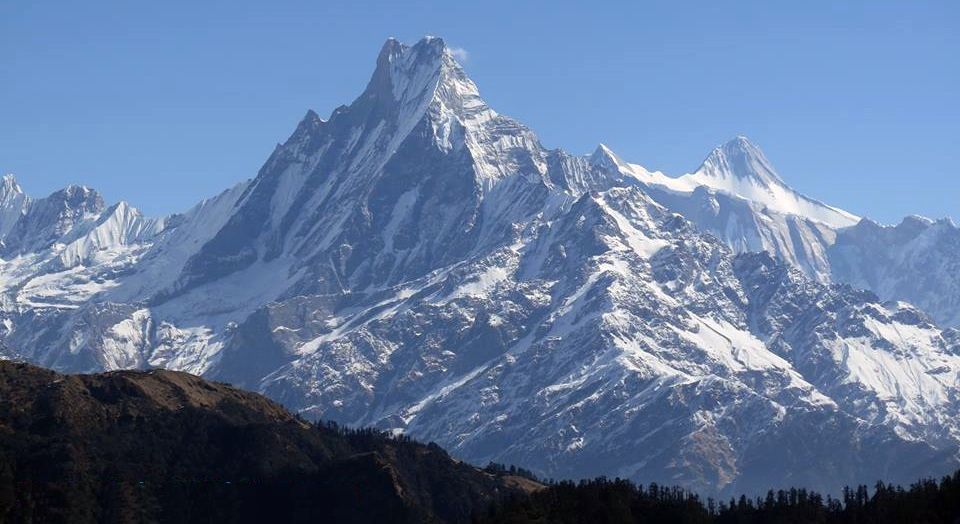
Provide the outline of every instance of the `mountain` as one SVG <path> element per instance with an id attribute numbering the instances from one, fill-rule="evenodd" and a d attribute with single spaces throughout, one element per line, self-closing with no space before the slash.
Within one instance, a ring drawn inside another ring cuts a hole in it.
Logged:
<path id="1" fill-rule="evenodd" d="M 625 162 L 603 145 L 586 157 L 544 147 L 530 129 L 490 108 L 441 39 L 427 37 L 411 47 L 389 39 L 379 54 L 371 80 L 359 98 L 324 119 L 311 110 L 252 178 L 180 215 L 149 220 L 125 204 L 107 207 L 85 190 L 70 189 L 29 205 L 4 239 L 0 306 L 4 355 L 72 372 L 157 367 L 186 371 L 261 392 L 309 418 L 372 426 L 435 441 L 466 461 L 522 464 L 550 477 L 611 476 L 682 484 L 703 493 L 729 493 L 800 484 L 827 490 L 882 478 L 897 482 L 950 471 L 959 464 L 960 333 L 939 327 L 921 309 L 834 281 L 833 250 L 864 221 L 787 188 L 758 148 L 741 137 L 715 150 L 695 173 L 674 179 Z M 856 268 L 861 264 L 848 249 L 844 255 Z"/>
<path id="2" fill-rule="evenodd" d="M 865 218 L 855 226 L 839 232 L 835 242 L 829 249 L 833 279 L 866 289 L 870 289 L 883 297 L 901 299 L 917 305 L 927 312 L 939 323 L 946 326 L 960 326 L 960 229 L 949 219 L 934 220 L 913 216 L 905 218 L 898 226 L 884 226 Z"/>
<path id="3" fill-rule="evenodd" d="M 757 146 L 742 135 L 715 149 L 694 173 L 675 178 L 623 161 L 606 147 L 601 147 L 592 157 L 595 164 L 627 183 L 639 184 L 651 198 L 695 223 L 698 228 L 719 238 L 738 253 L 767 251 L 818 281 L 844 283 L 875 292 L 882 300 L 910 302 L 920 307 L 942 326 L 960 327 L 960 286 L 958 228 L 948 219 L 934 221 L 921 217 L 908 217 L 898 226 L 884 226 L 806 197 L 787 186 Z"/>
<path id="4" fill-rule="evenodd" d="M 718 237 L 739 253 L 768 251 L 816 279 L 825 282 L 831 281 L 831 265 L 828 254 L 829 248 L 835 241 L 837 230 L 857 224 L 858 217 L 805 196 L 792 189 L 777 175 L 769 161 L 758 147 L 744 137 L 740 136 L 715 149 L 694 173 L 674 178 L 619 160 L 605 164 L 607 169 L 641 185 L 647 193 L 659 203 L 693 221 L 702 230 Z"/>
<path id="5" fill-rule="evenodd" d="M 671 180 L 674 188 L 693 188 L 702 186 L 742 197 L 750 201 L 761 204 L 771 211 L 808 218 L 835 228 L 840 228 L 852 225 L 858 221 L 858 217 L 809 198 L 792 189 L 777 175 L 772 166 L 760 149 L 745 137 L 740 136 L 715 149 L 705 160 L 695 173 Z"/>
<path id="6" fill-rule="evenodd" d="M 0 238 L 5 237 L 28 207 L 30 200 L 25 194 L 13 175 L 7 174 L 2 179 L 2 183 L 0 183 Z"/>
<path id="7" fill-rule="evenodd" d="M 263 397 L 182 373 L 162 370 L 67 376 L 24 364 L 0 361 L 0 517 L 5 522 L 211 522 L 314 521 L 321 519 L 342 522 L 464 522 L 504 496 L 540 487 L 534 482 L 507 474 L 494 475 L 453 460 L 440 448 L 388 437 L 372 431 L 346 431 L 327 425 L 311 426 Z"/>

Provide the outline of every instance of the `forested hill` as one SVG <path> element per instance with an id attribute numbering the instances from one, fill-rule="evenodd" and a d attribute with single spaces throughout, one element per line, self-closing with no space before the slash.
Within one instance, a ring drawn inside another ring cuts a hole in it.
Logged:
<path id="1" fill-rule="evenodd" d="M 852 489 L 838 500 L 798 489 L 771 493 L 758 499 L 706 500 L 678 487 L 639 487 L 627 481 L 602 479 L 579 482 L 540 483 L 522 468 L 492 464 L 482 470 L 450 458 L 443 449 L 370 429 L 352 430 L 329 424 L 310 424 L 259 395 L 183 373 L 167 371 L 127 371 L 90 375 L 64 375 L 25 364 L 0 361 L 0 522 L 492 522 L 507 523 L 596 522 L 785 523 L 960 522 L 960 472 L 939 482 L 929 481 L 904 489 L 882 485 Z"/>
<path id="2" fill-rule="evenodd" d="M 504 494 L 535 485 L 525 479 L 488 473 L 450 458 L 441 448 L 368 430 L 347 430 L 333 426 L 308 424 L 262 396 L 183 373 L 167 371 L 115 372 L 93 375 L 63 375 L 29 365 L 0 361 L 0 522 L 392 522 L 465 521 Z"/>

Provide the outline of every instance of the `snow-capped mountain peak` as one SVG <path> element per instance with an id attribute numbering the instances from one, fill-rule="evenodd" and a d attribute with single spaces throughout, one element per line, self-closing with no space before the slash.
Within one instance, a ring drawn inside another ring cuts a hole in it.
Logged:
<path id="1" fill-rule="evenodd" d="M 64 235 L 80 222 L 95 217 L 105 210 L 104 202 L 99 193 L 88 187 L 77 185 L 70 185 L 65 188 L 57 191 L 45 198 L 30 202 L 18 219 L 10 228 L 4 240 L 3 254 L 8 255 L 42 248 L 47 246 Z"/>
<path id="2" fill-rule="evenodd" d="M 672 190 L 691 191 L 698 187 L 705 187 L 754 202 L 775 212 L 809 219 L 836 228 L 846 227 L 856 224 L 860 217 L 810 198 L 794 190 L 783 181 L 759 147 L 743 136 L 739 136 L 713 150 L 695 172 L 678 178 L 668 183 Z"/>
<path id="3" fill-rule="evenodd" d="M 760 149 L 745 136 L 741 135 L 714 149 L 703 162 L 696 172 L 704 177 L 717 179 L 723 183 L 729 183 L 730 179 L 747 181 L 761 187 L 769 187 L 773 185 L 786 185 L 777 174 L 769 161 Z"/>
<path id="4" fill-rule="evenodd" d="M 0 186 L 0 240 L 6 235 L 25 211 L 31 201 L 25 194 L 12 173 L 3 176 Z"/>
<path id="5" fill-rule="evenodd" d="M 920 307 L 943 326 L 960 326 L 960 274 L 956 269 L 960 254 L 960 230 L 948 219 L 933 220 L 915 215 L 906 217 L 897 225 L 884 226 L 868 218 L 862 218 L 808 197 L 793 189 L 780 177 L 759 147 L 742 135 L 714 149 L 695 173 L 674 178 L 624 161 L 606 147 L 599 147 L 588 161 L 603 172 L 622 174 L 621 182 L 638 181 L 655 201 L 697 224 L 699 228 L 721 239 L 737 252 L 767 251 L 821 282 L 842 282 L 873 291 L 884 300 L 904 300 Z"/>
<path id="6" fill-rule="evenodd" d="M 376 99 L 383 104 L 391 105 L 395 104 L 414 113 L 422 112 L 430 102 L 439 96 L 458 94 L 462 96 L 478 96 L 477 88 L 467 77 L 451 51 L 441 38 L 425 37 L 411 47 L 391 38 L 385 42 L 378 56 L 375 70 L 362 98 Z"/>
<path id="7" fill-rule="evenodd" d="M 408 46 L 390 37 L 384 44 L 378 56 L 375 71 L 367 87 L 366 96 L 381 97 L 387 100 L 394 100 L 401 103 L 424 93 L 436 80 L 442 68 L 443 46 L 432 45 L 424 39 L 413 46 Z"/>
<path id="8" fill-rule="evenodd" d="M 22 188 L 21 188 L 16 179 L 14 174 L 8 173 L 2 177 L 2 182 L 0 182 L 0 196 L 5 197 L 10 194 L 23 194 Z"/>
<path id="9" fill-rule="evenodd" d="M 624 161 L 606 145 L 602 143 L 600 143 L 589 158 L 591 164 L 597 167 L 616 171 L 625 170 L 630 170 L 625 161 Z"/>

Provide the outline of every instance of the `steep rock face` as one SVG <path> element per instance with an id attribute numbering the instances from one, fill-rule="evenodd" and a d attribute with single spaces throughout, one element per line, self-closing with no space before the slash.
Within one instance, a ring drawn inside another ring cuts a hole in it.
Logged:
<path id="1" fill-rule="evenodd" d="M 12 228 L 29 206 L 31 198 L 27 197 L 12 174 L 7 174 L 2 179 L 0 183 L 0 239 L 2 239 Z"/>
<path id="2" fill-rule="evenodd" d="M 586 158 L 544 148 L 529 129 L 489 108 L 441 40 L 429 37 L 410 47 L 389 39 L 364 94 L 325 120 L 310 111 L 254 178 L 176 217 L 149 221 L 123 205 L 82 214 L 67 227 L 35 226 L 64 220 L 31 218 L 34 206 L 17 223 L 31 241 L 11 244 L 2 268 L 4 352 L 61 369 L 92 370 L 158 366 L 200 373 L 261 392 L 308 416 L 381 427 L 437 441 L 467 460 L 521 463 L 554 477 L 602 474 L 682 483 L 706 492 L 725 492 L 801 483 L 824 489 L 882 478 L 897 481 L 949 470 L 957 465 L 956 389 L 960 367 L 957 332 L 940 330 L 913 307 L 826 282 L 832 270 L 828 250 L 857 218 L 787 189 L 758 149 L 741 137 L 713 152 L 696 173 L 676 179 L 625 162 L 603 145 Z M 774 258 L 734 252 L 769 249 Z"/>
<path id="3" fill-rule="evenodd" d="M 269 159 L 226 226 L 187 263 L 180 286 L 185 288 L 228 275 L 257 263 L 292 258 L 288 272 L 306 271 L 322 292 L 392 284 L 401 279 L 416 277 L 465 257 L 488 237 L 502 235 L 502 221 L 496 210 L 483 206 L 487 193 L 505 194 L 499 201 L 516 209 L 536 210 L 547 193 L 535 183 L 543 176 L 543 160 L 529 151 L 536 141 L 526 129 L 494 113 L 480 100 L 474 86 L 439 39 L 426 39 L 410 49 L 390 39 L 380 53 L 376 70 L 365 92 L 351 106 L 338 109 L 327 122 L 310 112 L 291 138 Z"/>

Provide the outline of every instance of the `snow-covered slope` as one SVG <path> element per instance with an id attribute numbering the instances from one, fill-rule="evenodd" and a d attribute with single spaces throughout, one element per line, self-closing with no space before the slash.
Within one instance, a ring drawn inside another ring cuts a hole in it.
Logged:
<path id="1" fill-rule="evenodd" d="M 844 483 L 912 479 L 957 467 L 960 347 L 957 331 L 939 329 L 912 305 L 880 302 L 874 294 L 811 279 L 791 263 L 818 277 L 830 268 L 827 251 L 857 218 L 787 189 L 757 149 L 741 138 L 715 151 L 695 174 L 675 179 L 626 163 L 604 146 L 585 158 L 545 148 L 527 127 L 490 109 L 441 39 L 427 38 L 410 47 L 388 39 L 366 90 L 324 120 L 311 110 L 254 177 L 180 215 L 150 220 L 123 203 L 108 207 L 90 190 L 74 187 L 26 205 L 5 239 L 0 270 L 3 352 L 68 371 L 160 366 L 200 373 L 266 393 L 305 414 L 353 424 L 371 424 L 439 442 L 467 460 L 522 463 L 554 478 L 603 474 L 682 483 L 710 493 L 799 483 L 829 490 Z M 769 249 L 778 257 L 735 252 Z"/>
<path id="2" fill-rule="evenodd" d="M 670 181 L 669 188 L 682 191 L 691 191 L 697 187 L 703 186 L 738 196 L 763 205 L 776 212 L 808 218 L 835 228 L 850 226 L 858 222 L 858 217 L 809 198 L 794 191 L 782 181 L 760 149 L 743 136 L 739 136 L 711 152 L 696 172 Z"/>
<path id="3" fill-rule="evenodd" d="M 960 326 L 960 229 L 950 219 L 932 220 L 911 215 L 895 226 L 883 226 L 865 218 L 855 226 L 841 231 L 829 251 L 833 279 L 866 289 L 871 289 L 881 297 L 902 300 L 915 304 L 928 313 L 940 324 L 946 326 Z"/>
<path id="4" fill-rule="evenodd" d="M 641 184 L 656 201 L 692 220 L 702 230 L 717 236 L 738 252 L 768 251 L 821 281 L 830 281 L 830 265 L 826 250 L 835 241 L 836 230 L 856 224 L 858 217 L 804 196 L 786 185 L 757 146 L 740 136 L 715 149 L 694 173 L 675 178 L 624 161 L 603 146 L 593 156 L 597 165 Z"/>
<path id="5" fill-rule="evenodd" d="M 718 237 L 738 253 L 767 251 L 818 281 L 847 283 L 874 292 L 884 300 L 900 300 L 918 305 L 942 326 L 960 326 L 960 250 L 957 239 L 957 227 L 948 219 L 934 221 L 920 217 L 908 217 L 898 226 L 883 226 L 802 195 L 787 186 L 758 147 L 741 136 L 715 149 L 696 172 L 675 178 L 624 161 L 603 145 L 590 157 L 593 164 L 626 182 L 635 181 L 656 201 L 692 221 L 702 230 Z"/>

